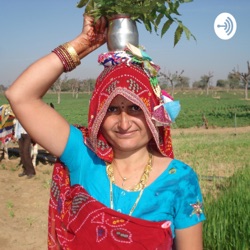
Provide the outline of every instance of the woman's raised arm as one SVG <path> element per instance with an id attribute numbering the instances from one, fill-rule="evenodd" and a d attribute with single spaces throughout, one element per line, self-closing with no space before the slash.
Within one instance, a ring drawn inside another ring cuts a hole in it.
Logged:
<path id="1" fill-rule="evenodd" d="M 69 124 L 64 118 L 48 105 L 43 102 L 42 98 L 57 79 L 67 68 L 70 64 L 70 59 L 68 59 L 69 65 L 65 67 L 60 53 L 63 52 L 65 58 L 65 52 L 59 50 L 54 53 L 51 53 L 38 60 L 27 68 L 14 82 L 6 91 L 5 94 L 17 118 L 21 123 L 25 129 L 36 142 L 43 147 L 56 156 L 60 156 L 63 151 L 66 144 L 69 132 Z M 106 42 L 106 31 L 107 23 L 104 17 L 100 18 L 95 24 L 93 18 L 85 15 L 83 29 L 80 35 L 68 43 L 68 44 L 74 53 L 76 52 L 80 60 Z"/>

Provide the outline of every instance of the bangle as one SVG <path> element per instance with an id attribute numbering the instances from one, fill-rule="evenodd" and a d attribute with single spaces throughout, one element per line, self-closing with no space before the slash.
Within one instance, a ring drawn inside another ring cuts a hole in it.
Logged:
<path id="1" fill-rule="evenodd" d="M 53 50 L 51 51 L 56 54 L 61 61 L 64 67 L 64 72 L 69 72 L 76 68 L 77 66 L 81 64 L 80 59 L 77 53 L 73 47 L 69 43 L 65 43 L 65 44 L 59 46 Z"/>

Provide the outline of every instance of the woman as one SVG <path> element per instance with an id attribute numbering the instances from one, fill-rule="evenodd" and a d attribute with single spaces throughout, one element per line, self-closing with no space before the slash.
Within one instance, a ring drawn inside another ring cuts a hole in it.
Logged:
<path id="1" fill-rule="evenodd" d="M 83 31 L 77 38 L 56 48 L 53 52 L 34 63 L 14 82 L 5 93 L 17 117 L 35 141 L 61 160 L 54 169 L 51 193 L 49 220 L 49 249 L 96 249 L 100 247 L 107 249 L 167 249 L 175 248 L 179 250 L 202 249 L 202 222 L 205 218 L 202 211 L 202 198 L 196 175 L 189 166 L 173 158 L 172 147 L 169 131 L 169 124 L 173 117 L 168 104 L 163 102 L 173 103 L 170 97 L 162 93 L 156 81 L 157 68 L 147 56 L 138 57 L 138 51 L 132 47 L 128 51 L 104 54 L 99 57 L 99 62 L 106 66 L 98 78 L 90 104 L 88 129 L 71 127 L 57 112 L 42 101 L 42 97 L 61 74 L 74 69 L 85 56 L 106 42 L 106 19 L 101 17 L 94 25 L 92 18 L 85 16 Z"/>

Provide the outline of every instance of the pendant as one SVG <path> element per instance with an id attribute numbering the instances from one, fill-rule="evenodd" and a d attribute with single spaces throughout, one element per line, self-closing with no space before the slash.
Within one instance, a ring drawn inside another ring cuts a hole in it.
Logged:
<path id="1" fill-rule="evenodd" d="M 122 177 L 122 188 L 124 187 L 125 181 L 128 179 L 126 177 Z"/>

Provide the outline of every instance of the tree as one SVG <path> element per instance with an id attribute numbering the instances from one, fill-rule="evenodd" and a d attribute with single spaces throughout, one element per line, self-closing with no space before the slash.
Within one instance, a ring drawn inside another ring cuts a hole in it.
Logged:
<path id="1" fill-rule="evenodd" d="M 80 81 L 76 79 L 72 78 L 74 79 L 70 79 L 69 81 L 69 84 L 71 88 L 73 98 L 75 97 L 77 100 L 80 88 Z"/>
<path id="2" fill-rule="evenodd" d="M 204 82 L 206 90 L 206 94 L 208 95 L 209 94 L 209 90 L 210 84 L 211 79 L 213 76 L 211 72 L 210 71 L 207 75 L 203 75 L 201 78 L 202 81 Z"/>
<path id="3" fill-rule="evenodd" d="M 240 81 L 239 77 L 235 74 L 231 72 L 228 74 L 228 80 L 230 89 L 232 89 L 239 88 L 240 86 Z"/>
<path id="4" fill-rule="evenodd" d="M 67 77 L 66 74 L 63 81 L 60 76 L 59 78 L 58 78 L 53 85 L 53 89 L 57 92 L 58 99 L 57 103 L 60 104 L 61 99 L 60 98 L 61 90 L 63 82 L 66 82 L 67 81 Z"/>
<path id="5" fill-rule="evenodd" d="M 159 76 L 162 77 L 163 77 L 164 80 L 169 82 L 172 88 L 171 92 L 171 96 L 174 97 L 174 86 L 175 88 L 174 82 L 178 80 L 179 78 L 179 81 L 182 74 L 183 74 L 184 70 L 182 70 L 179 74 L 177 70 L 175 74 L 173 74 L 169 72 L 168 74 L 162 73 L 164 72 L 159 72 Z"/>
<path id="6" fill-rule="evenodd" d="M 238 69 L 236 72 L 235 68 L 232 73 L 234 77 L 238 78 L 244 85 L 245 93 L 245 98 L 247 101 L 248 97 L 248 88 L 250 81 L 250 65 L 248 60 L 247 63 L 247 71 L 246 73 L 240 72 Z"/>
<path id="7" fill-rule="evenodd" d="M 204 89 L 205 87 L 205 83 L 200 80 L 198 81 L 193 82 L 192 86 L 193 88 L 197 88 Z"/>
<path id="8" fill-rule="evenodd" d="M 176 82 L 175 87 L 180 87 L 182 91 L 184 88 L 189 88 L 189 80 L 190 80 L 189 78 L 184 76 L 179 76 L 181 77 L 177 78 Z"/>
<path id="9" fill-rule="evenodd" d="M 96 79 L 88 78 L 90 79 L 87 79 L 83 80 L 82 85 L 83 91 L 89 94 L 94 90 L 95 82 L 96 84 Z"/>
<path id="10" fill-rule="evenodd" d="M 206 89 L 206 93 L 207 95 L 209 94 L 209 90 L 210 84 L 211 79 L 213 76 L 211 72 L 210 72 L 206 75 L 201 76 L 201 79 L 199 81 L 195 81 L 193 84 L 193 87 L 197 88 Z"/>
<path id="11" fill-rule="evenodd" d="M 229 84 L 228 80 L 218 79 L 216 85 L 218 87 L 225 88 L 225 87 L 229 86 Z"/>

